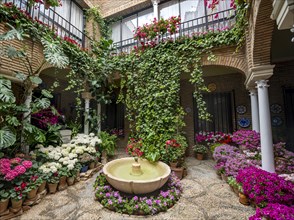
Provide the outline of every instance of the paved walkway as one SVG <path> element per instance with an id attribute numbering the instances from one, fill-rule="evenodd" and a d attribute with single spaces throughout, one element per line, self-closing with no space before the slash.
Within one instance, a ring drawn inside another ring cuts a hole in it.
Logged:
<path id="1" fill-rule="evenodd" d="M 94 193 L 92 185 L 97 174 L 87 181 L 78 183 L 64 191 L 59 192 L 55 194 L 46 196 L 40 203 L 24 214 L 16 219 L 27 220 L 33 219 L 68 220 L 83 219 L 87 220 L 102 219 L 112 219 L 116 220 L 145 218 L 150 219 L 167 220 L 171 219 L 220 220 L 245 220 L 256 212 L 252 207 L 244 206 L 238 202 L 238 198 L 230 189 L 228 185 L 218 178 L 213 169 L 214 161 L 208 160 L 200 161 L 190 157 L 186 159 L 188 167 L 188 175 L 181 181 L 184 187 L 184 191 L 180 199 L 177 204 L 166 212 L 153 216 L 132 216 L 116 213 L 102 207 L 99 202 L 94 200 Z M 119 157 L 123 156 L 120 153 Z"/>

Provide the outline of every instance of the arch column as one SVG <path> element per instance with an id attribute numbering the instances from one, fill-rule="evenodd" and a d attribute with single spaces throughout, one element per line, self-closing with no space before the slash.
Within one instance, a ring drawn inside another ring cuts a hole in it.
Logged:
<path id="1" fill-rule="evenodd" d="M 275 172 L 274 159 L 273 145 L 272 132 L 271 121 L 269 104 L 268 89 L 269 85 L 267 84 L 268 80 L 260 80 L 256 81 L 258 92 L 258 102 L 260 121 L 260 131 L 261 143 L 262 165 L 262 169 L 272 173 Z"/>
<path id="2" fill-rule="evenodd" d="M 249 91 L 250 95 L 251 105 L 252 124 L 252 130 L 255 130 L 256 132 L 260 132 L 259 119 L 259 114 L 258 103 L 258 99 L 257 90 L 255 89 L 250 89 Z"/>
<path id="3" fill-rule="evenodd" d="M 85 108 L 84 123 L 84 134 L 89 134 L 89 121 L 87 120 L 89 115 L 90 103 L 90 101 L 92 97 L 90 92 L 83 92 L 82 95 L 82 97 L 85 101 Z"/>

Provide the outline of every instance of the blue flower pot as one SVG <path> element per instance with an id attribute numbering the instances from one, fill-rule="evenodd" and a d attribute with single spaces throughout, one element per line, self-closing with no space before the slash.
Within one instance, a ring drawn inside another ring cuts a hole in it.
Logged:
<path id="1" fill-rule="evenodd" d="M 88 172 L 87 171 L 88 169 L 88 165 L 85 165 L 81 168 L 80 173 Z"/>

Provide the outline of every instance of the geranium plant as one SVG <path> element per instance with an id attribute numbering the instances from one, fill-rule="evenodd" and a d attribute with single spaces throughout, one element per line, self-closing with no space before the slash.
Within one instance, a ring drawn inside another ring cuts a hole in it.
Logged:
<path id="1" fill-rule="evenodd" d="M 58 183 L 59 181 L 59 176 L 58 169 L 59 169 L 63 166 L 59 163 L 55 162 L 47 162 L 39 167 L 39 171 L 43 174 L 42 177 L 45 180 L 49 183 Z"/>
<path id="2" fill-rule="evenodd" d="M 224 144 L 215 148 L 215 150 L 213 154 L 213 158 L 217 161 L 223 161 L 225 162 L 228 158 L 233 157 L 238 153 L 240 152 L 239 149 L 233 146 L 225 144 Z"/>
<path id="3" fill-rule="evenodd" d="M 126 153 L 132 156 L 142 157 L 144 153 L 142 150 L 143 144 L 141 139 L 130 138 L 130 139 L 127 146 L 126 151 Z"/>
<path id="4" fill-rule="evenodd" d="M 32 163 L 31 161 L 22 159 L 22 158 L 17 157 L 12 159 L 4 158 L 0 159 L 0 175 L 3 175 L 5 181 L 12 181 L 16 178 L 26 173 L 27 169 L 29 169 L 32 167 Z"/>
<path id="5" fill-rule="evenodd" d="M 252 200 L 260 207 L 265 207 L 269 203 L 278 203 L 290 206 L 294 204 L 294 185 L 292 182 L 284 180 L 281 176 L 280 178 L 276 173 L 270 173 L 255 167 L 249 167 L 242 170 L 240 170 L 236 178 L 238 183 L 242 184 L 242 187 L 245 195 L 246 195 Z"/>
<path id="6" fill-rule="evenodd" d="M 208 152 L 208 148 L 206 146 L 199 144 L 195 145 L 193 147 L 194 152 L 197 153 L 206 154 Z"/>
<path id="7" fill-rule="evenodd" d="M 184 149 L 180 146 L 182 145 L 178 143 L 176 139 L 169 139 L 171 140 L 167 140 L 165 144 L 166 146 L 166 155 L 168 162 L 178 162 L 184 155 Z"/>
<path id="8" fill-rule="evenodd" d="M 249 220 L 260 220 L 264 219 L 277 220 L 287 220 L 294 219 L 294 207 L 289 207 L 285 205 L 276 203 L 272 204 L 268 204 L 265 208 L 262 209 L 258 208 L 256 210 L 256 214 L 250 217 L 249 216 Z"/>
<path id="9" fill-rule="evenodd" d="M 235 132 L 234 131 L 232 141 L 237 144 L 237 145 L 243 149 L 245 149 L 253 151 L 260 150 L 260 134 L 257 132 L 253 130 L 239 130 Z"/>
<path id="10" fill-rule="evenodd" d="M 26 182 L 21 182 L 20 184 L 13 187 L 10 191 L 10 198 L 19 201 L 17 200 L 22 200 L 25 195 L 25 191 L 27 184 Z"/>

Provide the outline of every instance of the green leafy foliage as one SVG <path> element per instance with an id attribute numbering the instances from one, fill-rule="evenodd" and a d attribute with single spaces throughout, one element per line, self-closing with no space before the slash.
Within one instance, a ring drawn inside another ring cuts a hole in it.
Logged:
<path id="1" fill-rule="evenodd" d="M 4 147 L 5 148 L 12 146 L 15 142 L 16 140 L 16 136 L 15 134 L 9 127 L 5 126 L 5 127 L 0 128 L 0 149 L 1 151 Z"/>
<path id="2" fill-rule="evenodd" d="M 98 134 L 98 136 L 102 142 L 99 146 L 101 147 L 101 151 L 106 151 L 107 155 L 112 156 L 113 156 L 116 148 L 116 143 L 117 137 L 114 135 L 110 135 L 109 133 L 102 131 Z"/>
<path id="3" fill-rule="evenodd" d="M 15 98 L 13 93 L 11 89 L 11 81 L 7 79 L 3 78 L 0 77 L 0 101 L 3 102 L 7 103 L 11 103 L 15 102 Z"/>

